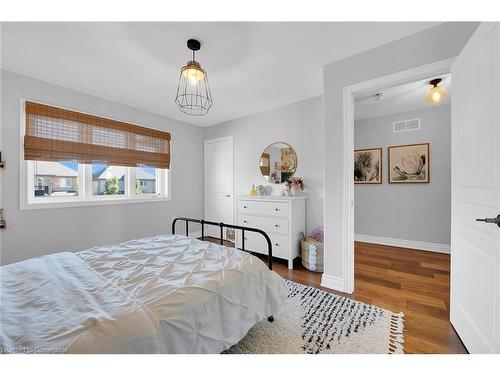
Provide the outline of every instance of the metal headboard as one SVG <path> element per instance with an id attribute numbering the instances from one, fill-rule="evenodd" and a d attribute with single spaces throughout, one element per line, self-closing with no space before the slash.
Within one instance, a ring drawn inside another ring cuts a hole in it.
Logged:
<path id="1" fill-rule="evenodd" d="M 223 233 L 223 229 L 226 228 L 241 230 L 242 232 L 242 250 L 245 251 L 245 233 L 246 231 L 258 233 L 264 236 L 268 245 L 268 266 L 271 271 L 272 269 L 272 244 L 270 239 L 268 235 L 262 230 L 257 228 L 247 227 L 229 224 L 226 224 L 222 222 L 217 223 L 217 222 L 208 221 L 201 219 L 197 219 L 182 217 L 178 217 L 173 219 L 172 226 L 172 234 L 175 234 L 175 229 L 177 221 L 185 221 L 185 226 L 186 236 L 189 236 L 189 222 L 201 224 L 201 237 L 204 241 L 205 233 L 205 225 L 209 225 L 216 226 L 220 227 L 220 244 L 223 245 L 224 244 Z"/>

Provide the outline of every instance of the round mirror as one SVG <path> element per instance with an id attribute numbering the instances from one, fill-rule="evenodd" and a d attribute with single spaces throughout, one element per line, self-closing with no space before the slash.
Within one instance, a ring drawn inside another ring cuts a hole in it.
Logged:
<path id="1" fill-rule="evenodd" d="M 265 179 L 269 182 L 275 184 L 280 184 L 285 182 L 294 175 L 297 167 L 297 156 L 293 148 L 287 144 L 282 142 L 278 142 L 272 144 L 265 149 L 260 158 L 260 170 Z"/>

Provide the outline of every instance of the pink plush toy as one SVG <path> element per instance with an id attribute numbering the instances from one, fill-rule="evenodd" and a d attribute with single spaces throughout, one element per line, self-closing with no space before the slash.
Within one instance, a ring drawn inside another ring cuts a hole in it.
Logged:
<path id="1" fill-rule="evenodd" d="M 311 232 L 310 237 L 315 240 L 319 242 L 323 243 L 324 236 L 324 232 L 323 227 L 318 227 Z"/>

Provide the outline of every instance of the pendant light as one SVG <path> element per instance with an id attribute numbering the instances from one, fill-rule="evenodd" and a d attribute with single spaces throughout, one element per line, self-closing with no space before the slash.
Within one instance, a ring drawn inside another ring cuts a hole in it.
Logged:
<path id="1" fill-rule="evenodd" d="M 426 98 L 430 103 L 434 104 L 438 104 L 442 102 L 446 95 L 446 89 L 440 86 L 437 86 L 441 83 L 442 79 L 441 78 L 437 78 L 430 81 L 429 80 L 429 84 L 433 86 L 428 90 L 426 94 Z"/>
<path id="2" fill-rule="evenodd" d="M 192 60 L 187 63 L 181 70 L 177 91 L 175 102 L 183 113 L 190 115 L 198 116 L 205 115 L 209 110 L 213 103 L 208 83 L 207 73 L 195 59 L 195 51 L 200 50 L 201 44 L 198 40 L 192 39 L 187 40 L 187 46 L 192 52 Z"/>

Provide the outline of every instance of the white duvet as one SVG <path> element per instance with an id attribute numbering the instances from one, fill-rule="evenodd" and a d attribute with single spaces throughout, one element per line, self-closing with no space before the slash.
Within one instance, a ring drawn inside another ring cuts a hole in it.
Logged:
<path id="1" fill-rule="evenodd" d="M 252 255 L 230 248 L 182 236 L 166 235 L 131 241 L 117 245 L 99 247 L 77 253 L 58 253 L 1 267 L 1 337 L 0 348 L 2 352 L 79 353 L 220 353 L 240 341 L 254 324 L 278 312 L 288 293 L 286 283 L 275 273 L 270 271 L 262 261 Z"/>

